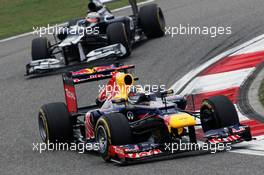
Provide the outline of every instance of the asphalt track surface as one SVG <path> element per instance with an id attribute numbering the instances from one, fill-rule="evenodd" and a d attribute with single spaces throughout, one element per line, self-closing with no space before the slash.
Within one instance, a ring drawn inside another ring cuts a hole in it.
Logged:
<path id="1" fill-rule="evenodd" d="M 38 109 L 44 103 L 65 100 L 62 88 L 61 75 L 56 75 L 26 80 L 23 75 L 25 71 L 24 65 L 30 61 L 30 43 L 33 36 L 28 36 L 0 44 L 0 114 L 1 120 L 0 125 L 1 141 L 0 175 L 11 174 L 147 174 L 232 174 L 264 174 L 264 158 L 260 156 L 250 156 L 241 154 L 227 153 L 210 154 L 185 157 L 179 157 L 175 159 L 122 167 L 102 162 L 101 158 L 93 154 L 83 154 L 67 151 L 47 152 L 40 154 L 32 150 L 32 142 L 40 142 L 36 118 Z M 198 26 L 232 26 L 232 35 L 224 35 L 213 38 L 209 36 L 193 35 L 178 36 L 173 38 L 169 36 L 145 42 L 135 48 L 131 57 L 122 61 L 125 63 L 131 63 L 136 65 L 136 75 L 140 77 L 142 84 L 165 84 L 168 88 L 183 75 L 196 66 L 231 47 L 238 45 L 263 33 L 264 29 L 264 4 L 262 0 L 177 0 L 158 0 L 157 2 L 165 12 L 167 22 L 167 26 L 189 25 Z M 98 91 L 98 85 L 89 85 L 81 95 L 89 93 L 94 94 Z M 82 101 L 87 101 L 91 102 L 91 98 L 82 97 Z M 127 10 L 118 13 L 127 14 Z"/>

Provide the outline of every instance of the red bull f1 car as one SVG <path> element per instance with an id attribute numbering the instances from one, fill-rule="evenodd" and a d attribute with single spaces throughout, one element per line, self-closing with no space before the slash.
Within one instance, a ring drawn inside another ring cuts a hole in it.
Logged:
<path id="1" fill-rule="evenodd" d="M 86 18 L 73 20 L 69 21 L 67 25 L 56 28 L 53 34 L 54 36 L 55 43 L 53 44 L 45 37 L 36 38 L 32 40 L 32 47 L 31 49 L 32 61 L 26 65 L 26 75 L 40 74 L 64 68 L 69 65 L 78 62 L 84 63 L 91 62 L 100 59 L 105 59 L 115 57 L 121 58 L 129 56 L 131 52 L 132 45 L 146 38 L 150 39 L 164 36 L 165 32 L 165 20 L 161 8 L 156 5 L 158 4 L 148 4 L 138 8 L 137 1 L 135 0 L 129 0 L 133 14 L 129 16 L 116 16 L 103 4 L 97 0 L 90 0 L 88 7 L 88 12 Z"/>
<path id="2" fill-rule="evenodd" d="M 174 152 L 167 148 L 169 144 L 191 143 L 196 144 L 197 140 L 195 127 L 201 125 L 204 136 L 204 143 L 213 144 L 233 144 L 252 140 L 250 127 L 240 124 L 236 110 L 234 106 L 226 96 L 218 96 L 203 100 L 200 112 L 190 111 L 185 110 L 187 102 L 185 98 L 173 94 L 173 90 L 167 90 L 156 92 L 147 91 L 134 82 L 139 79 L 128 73 L 130 69 L 134 68 L 134 65 L 111 65 L 91 68 L 62 74 L 66 103 L 52 103 L 43 105 L 39 111 L 38 119 L 40 135 L 43 141 L 47 143 L 88 143 L 97 145 L 99 153 L 105 161 L 112 161 L 120 163 L 128 163 L 174 155 L 180 152 L 181 150 Z M 77 98 L 75 88 L 76 85 L 88 82 L 103 80 L 109 79 L 107 84 L 96 99 L 97 104 L 81 107 L 78 106 Z"/>

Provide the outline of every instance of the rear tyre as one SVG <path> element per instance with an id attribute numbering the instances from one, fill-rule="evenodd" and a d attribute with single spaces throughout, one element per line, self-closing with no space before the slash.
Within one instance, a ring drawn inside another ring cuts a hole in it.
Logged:
<path id="1" fill-rule="evenodd" d="M 67 108 L 65 104 L 63 103 L 51 103 L 42 106 L 39 111 L 38 120 L 40 136 L 45 143 L 65 143 L 70 142 L 72 138 L 73 132 L 70 113 L 69 113 Z"/>
<path id="2" fill-rule="evenodd" d="M 50 43 L 46 37 L 38 37 L 40 38 L 36 38 L 32 40 L 31 51 L 32 59 L 33 61 L 37 60 L 46 59 L 51 57 L 51 54 L 49 50 L 50 46 Z"/>
<path id="3" fill-rule="evenodd" d="M 121 22 L 116 22 L 118 23 L 113 23 L 108 25 L 107 29 L 107 33 L 108 41 L 110 45 L 113 44 L 119 44 L 119 43 L 123 45 L 126 49 L 126 53 L 127 52 L 124 56 L 121 57 L 126 57 L 130 55 L 131 53 L 131 44 L 128 35 L 126 31 L 125 24 Z"/>
<path id="4" fill-rule="evenodd" d="M 119 113 L 112 113 L 103 116 L 99 118 L 96 124 L 95 129 L 95 135 L 97 143 L 99 143 L 99 152 L 104 160 L 106 161 L 110 161 L 111 157 L 109 150 L 110 145 L 123 145 L 131 143 L 132 138 L 131 136 L 131 132 L 128 120 L 127 119 L 123 114 Z"/>
<path id="5" fill-rule="evenodd" d="M 227 97 L 223 96 L 216 96 L 205 100 L 202 102 L 201 111 L 200 109 L 201 121 L 202 127 L 204 132 L 211 130 L 225 127 L 234 125 L 239 124 L 239 120 L 237 112 L 234 105 L 233 104 Z"/>
<path id="6" fill-rule="evenodd" d="M 164 36 L 165 32 L 165 19 L 162 11 L 161 8 L 158 7 L 157 4 L 150 4 L 140 8 L 139 14 L 139 18 L 140 24 L 143 30 L 143 31 L 147 37 L 148 38 L 154 38 Z"/>

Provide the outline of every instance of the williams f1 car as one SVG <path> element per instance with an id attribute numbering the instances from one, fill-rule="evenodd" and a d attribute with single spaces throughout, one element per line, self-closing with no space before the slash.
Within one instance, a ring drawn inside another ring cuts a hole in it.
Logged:
<path id="1" fill-rule="evenodd" d="M 88 143 L 98 145 L 98 151 L 105 161 L 112 161 L 120 163 L 128 163 L 160 157 L 174 155 L 179 152 L 173 153 L 165 147 L 170 143 L 197 143 L 196 132 L 195 128 L 198 124 L 197 120 L 199 119 L 204 133 L 204 143 L 213 144 L 219 143 L 226 144 L 228 143 L 233 144 L 251 140 L 252 138 L 249 127 L 240 124 L 236 110 L 234 106 L 226 96 L 218 96 L 203 100 L 201 107 L 200 112 L 190 111 L 186 111 L 186 102 L 185 98 L 173 94 L 173 90 L 166 90 L 158 92 L 152 92 L 144 90 L 141 86 L 135 84 L 136 78 L 127 72 L 135 66 L 132 65 L 113 65 L 108 66 L 95 67 L 91 69 L 83 69 L 79 71 L 66 73 L 62 74 L 65 94 L 66 103 L 52 103 L 43 105 L 40 109 L 38 117 L 40 135 L 43 141 L 47 143 Z M 110 79 L 97 98 L 102 103 L 79 108 L 76 95 L 75 85 L 105 79 Z"/>
<path id="2" fill-rule="evenodd" d="M 32 61 L 26 65 L 26 75 L 45 73 L 58 69 L 60 69 L 68 65 L 72 62 L 88 62 L 104 58 L 115 57 L 122 58 L 130 55 L 132 45 L 141 40 L 147 38 L 154 38 L 163 36 L 165 33 L 165 21 L 162 10 L 155 4 L 144 5 L 139 10 L 136 0 L 129 0 L 133 14 L 129 16 L 114 16 L 108 8 L 98 0 L 91 0 L 88 5 L 89 10 L 86 18 L 82 19 L 69 21 L 67 26 L 57 28 L 53 35 L 56 44 L 52 44 L 46 37 L 41 37 L 33 39 L 32 44 Z"/>

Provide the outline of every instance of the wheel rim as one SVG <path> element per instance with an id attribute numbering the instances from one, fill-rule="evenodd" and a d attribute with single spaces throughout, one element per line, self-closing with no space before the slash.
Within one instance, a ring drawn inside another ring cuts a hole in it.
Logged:
<path id="1" fill-rule="evenodd" d="M 46 142 L 47 140 L 48 131 L 47 130 L 46 121 L 43 120 L 45 120 L 43 115 L 40 115 L 39 118 L 38 123 L 39 121 L 39 129 L 40 135 L 43 141 Z"/>
<path id="2" fill-rule="evenodd" d="M 108 138 L 105 128 L 103 126 L 99 126 L 97 130 L 97 141 L 99 144 L 99 152 L 101 153 L 105 153 L 107 151 L 107 147 L 108 143 L 106 142 L 108 142 Z"/>
<path id="3" fill-rule="evenodd" d="M 205 109 L 202 114 L 203 114 L 203 120 L 204 122 L 208 122 L 212 120 L 212 113 L 209 109 Z"/>
<path id="4" fill-rule="evenodd" d="M 212 128 L 212 126 L 213 128 L 215 124 L 214 119 L 214 115 L 212 111 L 208 109 L 204 109 L 202 112 L 201 124 L 202 123 L 203 123 L 203 127 L 206 131 Z"/>

